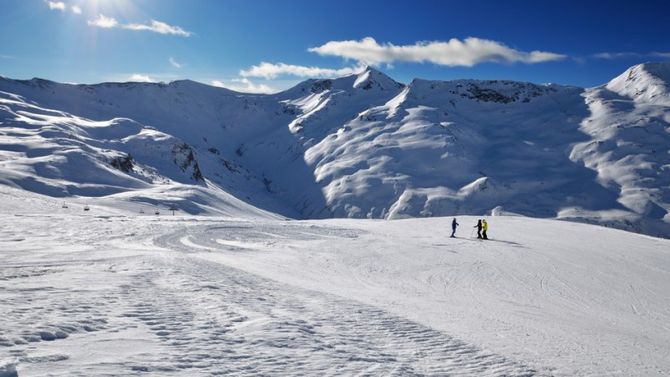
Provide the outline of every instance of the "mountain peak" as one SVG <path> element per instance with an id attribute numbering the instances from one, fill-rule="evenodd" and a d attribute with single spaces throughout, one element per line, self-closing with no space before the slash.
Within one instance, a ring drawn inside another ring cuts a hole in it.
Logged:
<path id="1" fill-rule="evenodd" d="M 661 102 L 670 104 L 670 62 L 649 62 L 636 65 L 631 67 L 605 85 L 606 88 L 619 94 L 625 96 L 635 99 L 636 101 L 651 102 Z"/>
<path id="2" fill-rule="evenodd" d="M 402 87 L 403 85 L 397 82 L 387 75 L 380 71 L 366 64 L 359 73 L 354 75 L 356 78 L 352 86 L 355 88 L 359 88 L 367 90 L 371 89 L 375 87 L 381 90 L 396 90 Z"/>
<path id="3" fill-rule="evenodd" d="M 365 66 L 362 66 L 358 74 L 359 75 L 367 73 L 369 73 L 377 75 L 382 75 L 387 76 L 386 74 L 372 66 L 368 65 L 363 65 Z"/>
<path id="4" fill-rule="evenodd" d="M 631 79 L 635 76 L 647 76 L 651 79 L 663 80 L 666 84 L 670 82 L 670 62 L 647 62 L 645 63 L 638 64 L 629 68 L 621 75 L 614 80 L 625 75 L 627 79 Z"/>
<path id="5" fill-rule="evenodd" d="M 308 79 L 285 91 L 280 93 L 280 97 L 289 97 L 296 93 L 320 93 L 326 90 L 348 91 L 355 90 L 369 90 L 374 89 L 385 92 L 398 91 L 403 88 L 403 84 L 397 82 L 384 73 L 368 65 L 362 67 L 358 72 L 336 78 Z"/>
<path id="6" fill-rule="evenodd" d="M 666 81 L 670 81 L 670 60 L 665 62 L 649 62 L 641 64 L 640 65 L 645 71 L 662 79 Z"/>

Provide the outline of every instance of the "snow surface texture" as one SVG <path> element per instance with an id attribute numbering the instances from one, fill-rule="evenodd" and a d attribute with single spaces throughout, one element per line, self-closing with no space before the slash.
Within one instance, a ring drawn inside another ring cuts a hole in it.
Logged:
<path id="1" fill-rule="evenodd" d="M 109 83 L 93 85 L 66 85 L 39 79 L 23 81 L 0 78 L 0 183 L 57 197 L 121 197 L 138 205 L 174 207 L 191 214 L 230 214 L 233 208 L 297 218 L 396 218 L 466 214 L 512 213 L 535 217 L 556 218 L 600 224 L 670 238 L 670 63 L 650 63 L 634 66 L 604 86 L 588 89 L 507 81 L 456 80 L 448 82 L 416 80 L 404 86 L 371 67 L 356 75 L 336 79 L 308 80 L 284 92 L 272 95 L 242 94 L 189 81 L 165 83 Z"/>
<path id="2" fill-rule="evenodd" d="M 340 219 L 336 220 L 289 221 L 255 217 L 121 215 L 115 212 L 123 199 L 83 211 L 77 203 L 63 209 L 59 200 L 0 185 L 0 376 L 141 375 L 145 376 L 278 375 L 392 375 L 561 376 L 590 375 L 663 376 L 670 374 L 670 302 L 666 291 L 670 283 L 670 241 L 591 225 L 511 216 L 489 217 L 491 241 L 479 241 L 470 237 L 476 217 L 459 217 L 458 239 L 448 238 L 451 218 L 412 219 L 393 221 Z"/>

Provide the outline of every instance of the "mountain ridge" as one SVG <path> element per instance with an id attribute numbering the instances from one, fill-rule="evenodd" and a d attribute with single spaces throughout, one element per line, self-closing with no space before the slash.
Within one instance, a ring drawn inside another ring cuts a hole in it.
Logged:
<path id="1" fill-rule="evenodd" d="M 416 80 L 404 85 L 370 66 L 355 74 L 333 79 L 308 79 L 285 91 L 266 95 L 244 94 L 188 80 L 158 83 L 61 84 L 46 80 L 0 80 L 0 131 L 3 127 L 0 161 L 5 183 L 16 184 L 10 177 L 22 171 L 33 180 L 47 179 L 46 171 L 69 170 L 67 163 L 44 154 L 41 161 L 30 157 L 31 151 L 46 147 L 33 144 L 38 135 L 42 144 L 57 143 L 63 151 L 73 149 L 67 137 L 79 138 L 79 148 L 103 147 L 100 151 L 86 155 L 87 166 L 95 166 L 106 177 L 112 159 L 134 156 L 137 168 L 163 178 L 148 183 L 151 187 L 174 184 L 200 185 L 205 190 L 223 191 L 254 206 L 292 218 L 353 217 L 389 218 L 461 214 L 510 213 L 592 222 L 650 234 L 670 236 L 667 171 L 670 167 L 667 154 L 669 114 L 664 74 L 670 63 L 634 66 L 609 83 L 591 88 L 497 80 Z M 51 183 L 73 194 L 87 182 L 81 179 Z M 95 137 L 85 136 L 90 122 L 103 122 L 110 130 Z M 145 190 L 126 183 L 111 191 L 132 192 Z M 195 212 L 208 212 L 218 204 L 209 203 Z M 201 184 L 191 177 L 202 175 Z"/>
<path id="2" fill-rule="evenodd" d="M 33 77 L 29 79 L 16 79 L 0 75 L 0 80 L 4 80 L 21 83 L 32 83 L 55 84 L 67 86 L 95 87 L 114 86 L 127 87 L 132 85 L 165 87 L 168 86 L 177 86 L 181 84 L 195 84 L 233 93 L 237 94 L 253 96 L 274 96 L 317 82 L 340 80 L 347 82 L 353 79 L 355 84 L 356 79 L 367 73 L 372 73 L 373 76 L 380 77 L 386 82 L 395 84 L 399 86 L 409 86 L 416 81 L 443 83 L 464 81 L 481 82 L 506 82 L 525 83 L 540 86 L 552 86 L 577 87 L 579 86 L 550 83 L 539 84 L 527 81 L 523 81 L 499 79 L 466 79 L 468 78 L 446 80 L 436 79 L 426 79 L 418 77 L 413 79 L 408 83 L 404 84 L 395 80 L 391 76 L 376 68 L 371 66 L 363 66 L 360 72 L 333 78 L 310 78 L 299 82 L 291 87 L 275 93 L 256 93 L 242 92 L 220 86 L 213 85 L 191 79 L 179 79 L 168 81 L 147 82 L 143 81 L 105 81 L 97 83 L 73 83 L 61 82 L 40 77 Z"/>

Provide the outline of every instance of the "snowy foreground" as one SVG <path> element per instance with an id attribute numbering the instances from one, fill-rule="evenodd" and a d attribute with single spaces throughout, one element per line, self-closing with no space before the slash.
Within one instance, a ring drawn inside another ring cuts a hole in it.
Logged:
<path id="1" fill-rule="evenodd" d="M 449 218 L 401 220 L 351 220 L 295 221 L 182 216 L 106 215 L 104 209 L 93 206 L 89 213 L 72 208 L 32 214 L 6 203 L 0 222 L 0 376 L 79 375 L 465 375 L 666 375 L 670 374 L 670 241 L 591 225 L 516 217 L 491 217 L 490 234 L 495 240 L 484 242 L 469 238 L 474 217 L 460 217 L 459 239 L 448 239 Z"/>

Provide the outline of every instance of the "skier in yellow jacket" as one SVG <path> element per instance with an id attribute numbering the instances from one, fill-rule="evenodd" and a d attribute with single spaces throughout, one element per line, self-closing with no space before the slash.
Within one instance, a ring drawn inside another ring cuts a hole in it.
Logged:
<path id="1" fill-rule="evenodd" d="M 484 218 L 482 221 L 482 238 L 486 240 L 487 239 L 488 239 L 487 235 L 488 225 L 487 221 Z"/>

